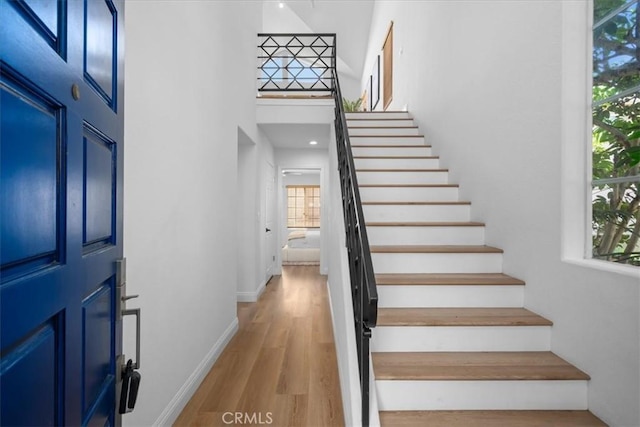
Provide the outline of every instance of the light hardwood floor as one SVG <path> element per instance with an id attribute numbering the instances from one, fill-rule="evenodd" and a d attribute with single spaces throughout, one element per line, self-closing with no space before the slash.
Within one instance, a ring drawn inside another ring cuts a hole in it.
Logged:
<path id="1" fill-rule="evenodd" d="M 326 281 L 326 277 L 319 274 L 317 266 L 284 266 L 282 276 L 273 276 L 258 303 L 238 303 L 239 331 L 226 348 L 176 422 L 176 426 L 269 425 L 276 426 L 344 426 L 342 403 Z M 229 423 L 239 416 L 238 423 Z"/>

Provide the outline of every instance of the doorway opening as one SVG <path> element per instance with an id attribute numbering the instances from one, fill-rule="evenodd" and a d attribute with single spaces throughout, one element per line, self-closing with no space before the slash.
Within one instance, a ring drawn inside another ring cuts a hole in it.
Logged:
<path id="1" fill-rule="evenodd" d="M 320 265 L 321 253 L 321 209 L 323 201 L 321 187 L 321 169 L 282 169 L 282 184 L 283 192 L 282 205 L 283 217 L 281 257 L 283 266 L 290 265 Z"/>

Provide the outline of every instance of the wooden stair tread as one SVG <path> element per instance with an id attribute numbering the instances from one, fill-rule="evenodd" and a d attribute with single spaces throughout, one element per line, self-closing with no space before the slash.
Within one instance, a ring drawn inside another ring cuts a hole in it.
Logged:
<path id="1" fill-rule="evenodd" d="M 372 201 L 370 202 L 362 202 L 361 205 L 470 205 L 472 202 L 464 201 L 389 201 Z"/>
<path id="2" fill-rule="evenodd" d="M 376 274 L 375 278 L 378 285 L 414 285 L 418 286 L 439 285 L 464 286 L 469 285 L 473 286 L 494 285 L 525 285 L 524 281 L 509 276 L 501 273 L 424 273 L 422 274 Z"/>
<path id="3" fill-rule="evenodd" d="M 380 411 L 380 417 L 381 427 L 607 427 L 607 425 L 589 411 L 579 410 L 468 410 L 464 411 Z"/>
<path id="4" fill-rule="evenodd" d="M 403 187 L 410 188 L 457 188 L 460 186 L 457 184 L 359 184 L 358 187 L 361 188 L 374 188 L 378 187 L 383 188 L 405 188 Z"/>
<path id="5" fill-rule="evenodd" d="M 448 169 L 404 169 L 406 168 L 398 169 L 390 169 L 370 168 L 365 169 L 356 169 L 356 172 L 448 172 Z"/>
<path id="6" fill-rule="evenodd" d="M 375 227 L 476 227 L 485 226 L 485 224 L 478 222 L 366 222 L 366 226 Z"/>
<path id="7" fill-rule="evenodd" d="M 436 156 L 353 156 L 354 159 L 437 159 L 440 157 Z"/>
<path id="8" fill-rule="evenodd" d="M 349 135 L 350 138 L 368 138 L 372 137 L 381 138 L 423 138 L 426 136 L 422 135 L 391 135 L 388 134 L 384 135 Z M 391 145 L 394 147 L 399 147 L 396 145 Z M 374 128 L 367 128 L 370 129 L 376 129 Z M 385 128 L 380 128 L 383 129 Z"/>
<path id="9" fill-rule="evenodd" d="M 475 308 L 421 308 L 379 308 L 377 326 L 551 326 L 552 322 L 524 308 Z"/>
<path id="10" fill-rule="evenodd" d="M 353 148 L 432 148 L 432 146 L 430 145 L 385 145 L 357 144 L 351 144 L 352 149 Z"/>
<path id="11" fill-rule="evenodd" d="M 386 110 L 382 111 L 362 111 L 348 112 L 344 114 L 379 114 L 400 113 L 408 113 L 408 111 L 398 110 Z"/>
<path id="12" fill-rule="evenodd" d="M 413 118 L 348 118 L 347 116 L 347 120 L 362 121 L 368 121 L 366 120 L 373 121 L 378 121 L 397 120 L 413 120 Z"/>
<path id="13" fill-rule="evenodd" d="M 385 352 L 381 353 L 372 353 L 373 366 L 376 380 L 455 380 L 459 381 L 480 380 L 590 380 L 588 375 L 551 352 Z"/>
<path id="14" fill-rule="evenodd" d="M 371 253 L 503 253 L 502 249 L 483 245 L 374 245 L 370 247 Z"/>
<path id="15" fill-rule="evenodd" d="M 353 127 L 349 127 L 348 125 L 348 129 L 415 129 L 419 127 L 414 125 L 415 126 L 371 126 Z M 381 120 L 394 120 L 392 119 L 378 119 Z"/>

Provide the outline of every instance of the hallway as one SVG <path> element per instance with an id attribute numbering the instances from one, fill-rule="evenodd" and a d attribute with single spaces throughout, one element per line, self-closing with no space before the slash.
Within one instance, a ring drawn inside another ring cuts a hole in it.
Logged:
<path id="1" fill-rule="evenodd" d="M 217 361 L 175 423 L 176 426 L 271 425 L 278 426 L 342 426 L 344 421 L 326 280 L 326 276 L 319 275 L 317 266 L 284 266 L 282 276 L 274 276 L 257 303 L 238 303 L 239 330 Z"/>

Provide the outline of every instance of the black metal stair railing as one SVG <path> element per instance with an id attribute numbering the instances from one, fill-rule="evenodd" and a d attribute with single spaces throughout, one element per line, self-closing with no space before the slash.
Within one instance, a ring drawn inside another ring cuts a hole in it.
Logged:
<path id="1" fill-rule="evenodd" d="M 371 329 L 376 326 L 377 318 L 378 298 L 377 289 L 360 196 L 345 114 L 342 103 L 342 96 L 336 70 L 334 69 L 335 90 L 334 95 L 336 103 L 335 114 L 335 123 L 339 170 L 342 193 L 342 200 L 345 225 L 354 316 L 362 397 L 362 426 L 369 426 L 369 403 L 370 399 L 369 386 L 369 364 Z"/>
<path id="2" fill-rule="evenodd" d="M 258 91 L 263 92 L 327 92 L 333 95 L 335 102 L 335 124 L 337 151 L 350 277 L 362 401 L 361 405 L 363 426 L 369 426 L 370 378 L 369 374 L 370 366 L 369 362 L 371 330 L 377 323 L 378 295 L 356 174 L 336 66 L 336 34 L 258 34 L 260 41 L 258 47 Z"/>
<path id="3" fill-rule="evenodd" d="M 278 33 L 270 34 L 260 33 L 258 47 L 258 88 L 259 92 L 279 91 L 294 92 L 333 92 L 334 84 L 332 69 L 335 61 L 335 34 L 298 34 Z"/>

